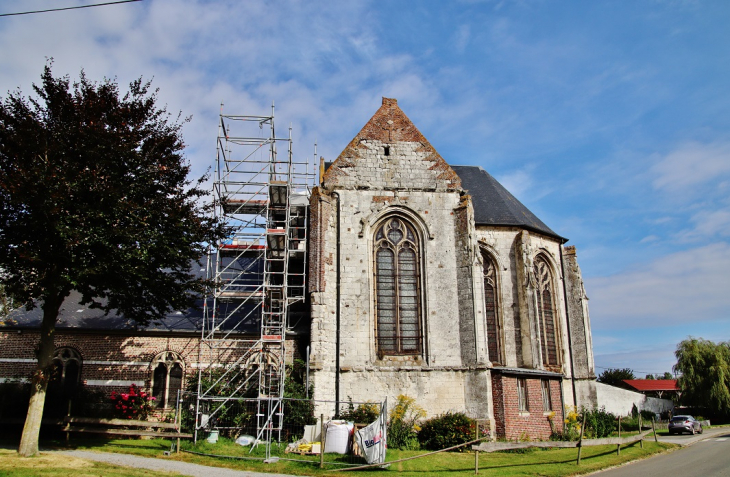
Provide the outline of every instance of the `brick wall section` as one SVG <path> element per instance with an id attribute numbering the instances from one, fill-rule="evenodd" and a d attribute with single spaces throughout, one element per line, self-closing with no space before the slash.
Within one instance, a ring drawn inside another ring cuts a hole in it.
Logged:
<path id="1" fill-rule="evenodd" d="M 186 380 L 197 379 L 200 337 L 196 335 L 167 337 L 161 336 L 128 335 L 81 332 L 74 333 L 59 329 L 56 334 L 55 343 L 56 348 L 71 347 L 78 351 L 82 359 L 81 380 L 86 381 L 105 381 L 144 382 L 144 387 L 149 388 L 152 370 L 150 364 L 156 355 L 164 351 L 173 351 L 179 354 L 183 360 Z M 22 332 L 12 331 L 0 332 L 0 378 L 29 379 L 36 367 L 35 356 L 39 335 L 36 331 L 23 330 Z M 231 358 L 216 355 L 215 351 L 203 347 L 202 365 L 206 366 L 212 362 L 230 362 Z M 287 341 L 285 362 L 291 363 L 297 354 L 297 349 L 293 341 Z M 124 389 L 125 386 L 103 385 L 103 390 L 108 391 Z M 243 354 L 243 348 L 228 354 Z"/>
<path id="2" fill-rule="evenodd" d="M 326 228 L 330 220 L 332 209 L 331 199 L 323 191 L 320 187 L 315 187 L 312 192 L 310 199 L 310 218 L 309 241 L 309 293 L 325 291 L 325 267 L 327 263 L 327 259 L 324 247 Z"/>
<path id="3" fill-rule="evenodd" d="M 494 437 L 504 437 L 506 433 L 505 430 L 505 399 L 502 376 L 494 373 L 491 375 L 492 385 L 492 399 L 493 409 L 494 427 L 493 431 Z"/>
<path id="4" fill-rule="evenodd" d="M 544 440 L 549 438 L 552 432 L 548 415 L 548 411 L 544 409 L 542 396 L 541 379 L 533 377 L 524 377 L 527 385 L 528 412 L 521 412 L 518 407 L 517 376 L 505 375 L 494 373 L 492 377 L 496 437 L 511 440 L 522 439 L 535 440 Z M 556 431 L 562 431 L 563 421 L 560 381 L 556 379 L 549 379 L 552 408 L 553 415 L 552 420 Z"/>

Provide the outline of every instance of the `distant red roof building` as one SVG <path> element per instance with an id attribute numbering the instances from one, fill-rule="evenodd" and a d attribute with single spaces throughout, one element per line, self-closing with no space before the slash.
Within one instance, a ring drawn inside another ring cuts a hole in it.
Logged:
<path id="1" fill-rule="evenodd" d="M 669 380 L 663 379 L 658 380 L 637 379 L 633 380 L 623 380 L 627 388 L 644 394 L 651 395 L 661 398 L 665 392 L 672 393 L 676 393 L 680 390 L 677 386 L 677 380 L 673 379 Z"/>

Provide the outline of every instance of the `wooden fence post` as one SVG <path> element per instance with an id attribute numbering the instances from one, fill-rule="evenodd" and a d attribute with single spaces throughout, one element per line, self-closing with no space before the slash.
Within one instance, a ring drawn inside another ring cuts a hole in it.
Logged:
<path id="1" fill-rule="evenodd" d="M 621 435 L 621 416 L 618 416 L 618 436 L 620 439 Z M 620 455 L 620 453 L 621 443 L 617 444 L 617 455 Z"/>
<path id="2" fill-rule="evenodd" d="M 475 475 L 478 474 L 479 468 L 479 452 L 477 449 L 475 452 Z M 479 437 L 479 421 L 475 419 L 476 427 L 476 438 L 478 441 Z"/>
<path id="3" fill-rule="evenodd" d="M 655 421 L 653 416 L 652 419 L 652 429 L 654 433 L 655 442 L 658 443 L 658 439 L 655 427 Z"/>
<path id="4" fill-rule="evenodd" d="M 643 444 L 642 425 L 642 417 L 640 412 L 638 418 L 639 430 L 639 434 L 641 437 L 640 442 L 640 446 L 642 450 L 644 448 Z"/>
<path id="5" fill-rule="evenodd" d="M 584 433 L 586 417 L 585 410 L 583 416 L 583 417 L 580 434 L 578 445 L 577 465 L 580 465 L 581 456 L 582 448 L 582 442 Z"/>
<path id="6" fill-rule="evenodd" d="M 321 414 L 320 419 L 321 424 L 320 445 L 320 468 L 324 468 L 324 460 L 325 440 L 326 436 L 325 433 L 324 416 L 325 415 Z"/>
<path id="7" fill-rule="evenodd" d="M 66 421 L 65 427 L 66 431 L 65 436 L 65 442 L 66 448 L 70 446 L 69 440 L 70 442 L 70 432 L 66 429 L 68 429 L 70 424 Z M 72 401 L 73 400 L 69 399 L 68 404 L 67 414 L 67 418 L 70 418 L 71 414 L 72 405 Z"/>

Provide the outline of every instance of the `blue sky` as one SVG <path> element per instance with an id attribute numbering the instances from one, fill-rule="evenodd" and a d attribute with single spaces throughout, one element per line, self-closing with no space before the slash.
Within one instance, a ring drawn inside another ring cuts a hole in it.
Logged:
<path id="1" fill-rule="evenodd" d="M 730 340 L 730 4 L 725 1 L 347 1 L 147 1 L 35 15 L 0 17 L 0 96 L 19 87 L 27 94 L 37 81 L 48 56 L 54 58 L 54 73 L 77 77 L 82 67 L 90 78 L 116 77 L 123 86 L 136 77 L 151 78 L 168 110 L 194 116 L 184 130 L 188 158 L 199 176 L 213 163 L 220 103 L 229 114 L 266 114 L 275 100 L 278 128 L 293 125 L 296 157 L 311 156 L 316 139 L 319 154 L 333 160 L 377 109 L 383 96 L 394 98 L 445 159 L 452 164 L 479 165 L 492 174 L 555 231 L 576 244 L 588 294 L 598 371 L 610 367 L 631 367 L 639 375 L 671 371 L 676 343 L 690 335 L 717 341 Z M 0 14 L 98 2 L 72 0 L 4 0 Z"/>

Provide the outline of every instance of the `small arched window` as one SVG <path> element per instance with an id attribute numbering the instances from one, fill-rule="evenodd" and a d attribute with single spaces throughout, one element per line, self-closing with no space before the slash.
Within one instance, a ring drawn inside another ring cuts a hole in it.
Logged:
<path id="1" fill-rule="evenodd" d="M 497 290 L 496 269 L 495 262 L 488 253 L 482 250 L 484 293 L 487 334 L 488 358 L 494 364 L 502 364 L 500 343 L 501 327 L 499 321 L 499 308 L 500 304 Z"/>
<path id="2" fill-rule="evenodd" d="M 72 397 L 75 393 L 80 381 L 82 359 L 77 350 L 69 347 L 63 347 L 56 350 L 54 354 L 53 363 L 54 371 L 51 379 L 53 388 L 62 390 L 64 397 L 68 398 Z"/>
<path id="3" fill-rule="evenodd" d="M 182 359 L 176 352 L 167 351 L 157 355 L 151 364 L 152 374 L 152 395 L 155 399 L 157 408 L 171 408 L 175 407 L 178 391 L 182 390 L 184 369 Z"/>
<path id="4" fill-rule="evenodd" d="M 534 262 L 534 273 L 536 278 L 537 290 L 537 317 L 539 325 L 540 339 L 543 365 L 548 366 L 556 366 L 560 363 L 558 359 L 559 353 L 559 349 L 557 341 L 557 333 L 555 305 L 555 299 L 553 281 L 551 270 L 545 258 L 540 256 Z"/>
<path id="5" fill-rule="evenodd" d="M 384 221 L 376 230 L 374 238 L 375 264 L 377 345 L 379 355 L 417 355 L 422 353 L 421 324 L 420 272 L 420 254 L 419 243 L 414 228 L 400 217 L 393 217 Z"/>

